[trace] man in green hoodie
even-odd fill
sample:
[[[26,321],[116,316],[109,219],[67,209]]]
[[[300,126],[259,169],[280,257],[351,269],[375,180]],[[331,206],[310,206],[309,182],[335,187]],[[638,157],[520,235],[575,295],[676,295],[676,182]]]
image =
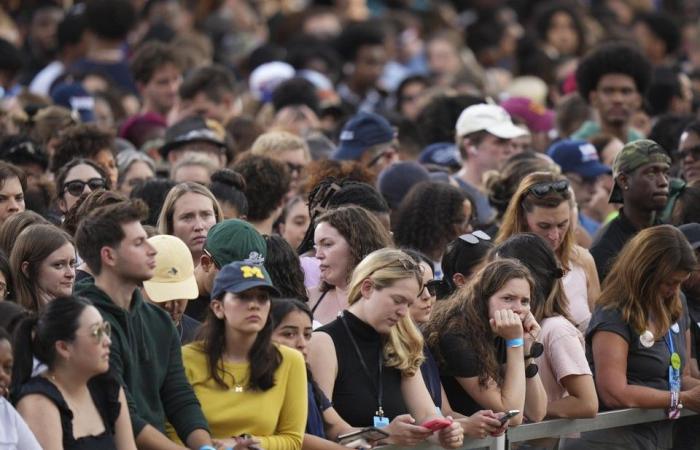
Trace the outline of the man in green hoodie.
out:
[[[173,426],[181,440],[192,450],[212,448],[207,422],[183,370],[179,338],[170,318],[165,311],[143,300],[139,287],[154,274],[156,250],[149,243],[140,221],[146,219],[146,205],[139,201],[127,201],[99,208],[91,212],[81,223],[76,233],[76,242],[79,253],[94,275],[94,281],[87,279],[76,285],[76,294],[91,300],[112,327],[110,367],[125,389],[134,433],[139,449],[157,450],[184,449],[168,439],[164,434],[166,420]]]

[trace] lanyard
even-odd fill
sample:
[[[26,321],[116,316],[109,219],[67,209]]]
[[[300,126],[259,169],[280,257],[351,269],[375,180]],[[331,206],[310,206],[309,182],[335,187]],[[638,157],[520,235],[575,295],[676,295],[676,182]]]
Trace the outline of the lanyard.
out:
[[[374,383],[370,372],[367,366],[357,343],[351,331],[343,314],[342,313],[339,317],[344,326],[347,333],[352,343],[363,370],[370,382]],[[383,360],[382,351],[380,347],[378,359],[378,366],[379,374],[376,388],[377,392],[377,398],[378,408],[376,415],[380,417],[384,416],[382,404],[383,396],[383,382],[382,378],[383,368]]]
[[[670,360],[669,364],[670,368],[669,374],[679,378],[681,363],[679,354],[675,352],[675,349],[673,335],[671,330],[669,330],[667,335],[663,337],[666,344],[669,349],[670,355]],[[671,379],[668,380],[671,381]]]

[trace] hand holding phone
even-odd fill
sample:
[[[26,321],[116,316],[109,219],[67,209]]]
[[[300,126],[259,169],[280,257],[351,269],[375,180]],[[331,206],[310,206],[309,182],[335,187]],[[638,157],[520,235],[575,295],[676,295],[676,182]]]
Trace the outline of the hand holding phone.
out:
[[[510,410],[504,414],[499,420],[501,424],[502,425],[503,425],[511,418],[519,414],[520,414],[520,410]]]
[[[452,420],[444,418],[436,418],[425,421],[421,426],[429,429],[433,432],[438,431],[445,428],[450,426],[452,424]]]

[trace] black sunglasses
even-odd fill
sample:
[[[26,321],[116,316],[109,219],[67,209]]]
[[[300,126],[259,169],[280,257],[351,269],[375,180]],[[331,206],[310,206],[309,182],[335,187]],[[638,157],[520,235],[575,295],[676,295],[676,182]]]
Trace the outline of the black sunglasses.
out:
[[[698,145],[688,149],[680,150],[677,153],[679,159],[682,160],[686,159],[689,155],[691,156],[694,161],[700,161],[700,145]]]
[[[290,162],[286,162],[286,164],[290,173],[294,173],[295,172],[299,175],[303,170],[305,166],[304,165],[296,164]]]
[[[438,289],[442,282],[441,280],[430,280],[424,284],[424,286],[432,297],[436,296],[437,294]]]
[[[68,182],[63,185],[62,193],[67,192],[76,197],[79,197],[84,191],[86,185],[93,191],[106,188],[106,180],[102,178],[92,178],[87,181],[75,180]]]
[[[536,184],[529,188],[528,192],[533,194],[536,198],[541,198],[553,191],[560,194],[566,192],[569,188],[569,184],[568,180],[560,180],[552,182],[544,182]]]
[[[478,244],[480,240],[490,241],[491,237],[486,233],[480,230],[477,230],[472,233],[462,235],[458,238],[466,242],[473,245]]]

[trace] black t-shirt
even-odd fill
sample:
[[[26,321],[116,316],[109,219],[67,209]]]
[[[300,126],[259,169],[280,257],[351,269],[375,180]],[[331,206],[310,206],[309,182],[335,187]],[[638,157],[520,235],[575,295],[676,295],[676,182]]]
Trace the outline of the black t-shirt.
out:
[[[592,340],[595,333],[602,331],[613,332],[622,337],[629,345],[627,361],[627,384],[644,386],[662,390],[669,390],[669,366],[671,354],[667,341],[668,335],[664,337],[657,337],[652,347],[646,348],[641,344],[638,333],[627,323],[623,319],[619,310],[603,309],[598,307],[593,312],[586,335],[586,352],[588,361],[595,377],[595,367],[592,355]],[[670,331],[676,352],[680,355],[683,367],[686,363],[685,342],[685,333],[690,325],[685,302],[684,303],[683,313],[678,321],[678,332]],[[601,410],[609,409],[601,400]]]
[[[202,295],[195,299],[188,301],[185,311],[185,314],[191,318],[201,323],[205,321],[207,313],[209,309],[210,298],[209,295]]]
[[[370,326],[349,312],[344,310],[343,316],[358,347],[369,372],[370,378],[364,371],[352,341],[340,317],[315,331],[327,333],[332,338],[337,356],[338,368],[332,399],[333,406],[340,416],[353,427],[373,426],[374,422],[373,418],[378,407],[379,358],[383,351],[383,338]],[[382,371],[383,403],[384,416],[390,420],[397,416],[408,413],[401,390],[402,375],[399,370],[383,366]]]
[[[690,322],[691,340],[691,357],[698,359],[698,352],[700,349],[700,298],[696,298],[686,295],[688,309]]]
[[[597,234],[590,249],[590,252],[594,259],[600,281],[602,282],[609,272],[611,262],[618,254],[624,246],[639,230],[627,219],[622,210],[620,210],[619,215],[602,228]]]
[[[464,389],[455,378],[470,378],[479,376],[478,367],[478,358],[471,347],[469,338],[467,336],[448,333],[440,337],[439,346],[439,352],[443,356],[438,364],[440,369],[441,380],[452,409],[464,415],[470,415],[484,408],[475,401]],[[506,363],[506,349],[505,342],[501,337],[494,339],[497,353],[497,361],[501,364]]]

